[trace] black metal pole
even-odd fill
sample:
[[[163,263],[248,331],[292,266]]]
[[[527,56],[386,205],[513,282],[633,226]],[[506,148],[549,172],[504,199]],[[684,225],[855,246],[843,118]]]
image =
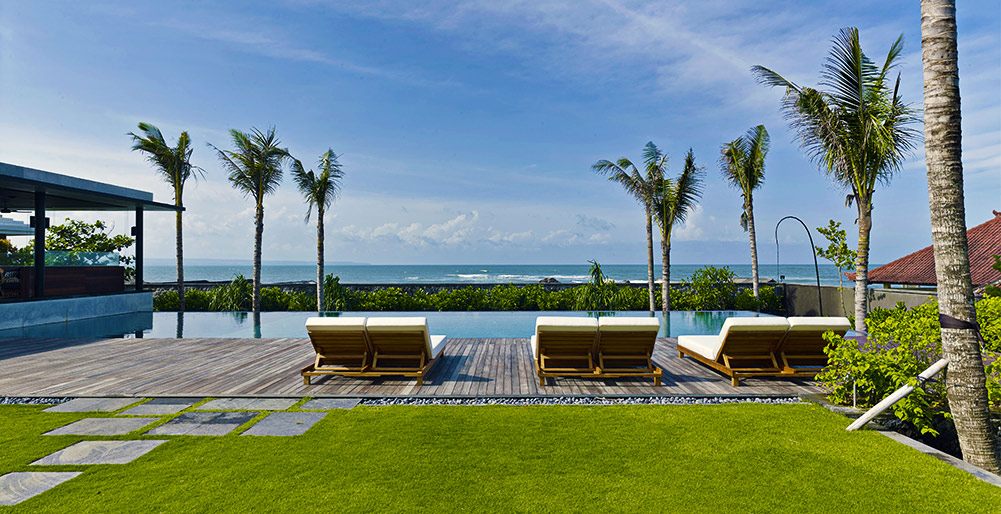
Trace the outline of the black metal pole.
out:
[[[813,242],[811,233],[805,223],[797,217],[789,215],[780,219],[775,228],[776,254],[776,262],[777,274],[779,269],[779,252],[778,229],[780,224],[787,219],[793,219],[797,221],[802,225],[808,236],[813,254],[815,264],[816,280],[817,284],[818,300],[819,315],[823,317],[822,299],[822,295],[819,274],[819,266],[817,258],[816,249]]]
[[[45,240],[46,218],[46,195],[44,191],[36,191],[34,194],[34,297],[40,297],[44,296],[45,286]]]
[[[136,216],[135,223],[135,292],[143,292],[143,205],[137,205],[135,215]]]

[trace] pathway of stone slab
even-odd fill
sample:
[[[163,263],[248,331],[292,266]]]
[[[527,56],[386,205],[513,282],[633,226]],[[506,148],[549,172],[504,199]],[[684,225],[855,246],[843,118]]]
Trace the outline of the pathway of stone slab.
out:
[[[292,398],[228,398],[211,400],[187,412],[183,412],[203,400],[192,398],[154,398],[137,405],[136,398],[79,398],[48,408],[43,412],[114,412],[133,406],[115,415],[128,417],[104,418],[85,418],[48,432],[44,435],[98,435],[105,436],[124,435],[150,425],[167,415],[182,414],[148,431],[143,435],[225,435],[255,418],[262,411],[286,411],[300,400]],[[105,440],[101,441],[81,441],[31,463],[32,466],[118,464],[131,462],[158,447],[168,440]],[[15,505],[77,476],[83,472],[13,472],[0,476],[0,505]],[[326,412],[272,412],[240,434],[246,436],[294,436],[303,434],[325,416]],[[316,398],[298,407],[302,411],[320,411],[354,408],[360,400],[329,398]]]

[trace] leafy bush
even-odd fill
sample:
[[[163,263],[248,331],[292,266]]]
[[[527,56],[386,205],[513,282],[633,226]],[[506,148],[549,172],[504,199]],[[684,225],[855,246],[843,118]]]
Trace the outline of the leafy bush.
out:
[[[290,293],[276,287],[261,288],[261,311],[285,311],[289,310]]]
[[[329,274],[324,277],[323,285],[324,291],[324,311],[346,311],[355,310],[354,306],[356,302],[355,293],[349,289],[341,285],[338,276]]]
[[[177,291],[159,290],[153,294],[153,307],[154,311],[177,311],[179,304]]]
[[[824,335],[829,344],[825,351],[829,359],[828,366],[816,377],[834,403],[850,404],[852,400],[852,385],[856,386],[858,406],[865,408],[871,407],[900,387],[907,385],[918,386],[917,375],[942,357],[940,325],[938,321],[938,306],[936,302],[930,302],[908,310],[900,303],[895,309],[875,309],[867,317],[869,340],[860,342],[830,333]],[[911,423],[923,433],[937,434],[933,427],[936,416],[948,416],[944,384],[941,375],[924,384],[894,406],[894,414],[903,421]],[[988,379],[988,391],[993,407],[1001,407],[1001,365],[998,361],[998,354],[988,350],[984,354],[985,369]],[[986,299],[977,303],[978,317],[982,326],[994,328],[1001,324],[1001,308]],[[983,334],[988,348],[999,344],[997,333]]]
[[[738,310],[773,312],[778,312],[782,310],[782,303],[781,299],[775,292],[774,287],[764,286],[759,288],[759,296],[756,300],[753,295],[753,290],[749,288],[742,290],[734,296],[733,307]]]
[[[248,280],[240,273],[229,284],[217,287],[209,294],[208,309],[214,311],[247,311],[251,309],[252,303],[252,287]],[[190,307],[186,305],[189,310],[201,310]],[[188,301],[188,297],[186,293],[186,304]]]
[[[226,310],[224,309],[217,309],[212,306],[213,298],[213,293],[195,289],[185,289],[185,308],[189,311],[207,311]]]
[[[1001,297],[989,297],[981,300],[976,304],[977,318],[981,335],[984,340],[986,349],[992,352],[1001,352]]]
[[[686,283],[691,303],[699,310],[724,310],[730,306],[736,292],[736,286],[733,280],[737,275],[727,267],[718,268],[714,266],[705,266],[696,270],[689,278],[690,282]]]

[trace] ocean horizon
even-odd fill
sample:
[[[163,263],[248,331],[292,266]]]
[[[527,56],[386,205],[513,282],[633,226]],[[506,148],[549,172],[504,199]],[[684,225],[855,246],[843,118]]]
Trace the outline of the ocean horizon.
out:
[[[352,284],[477,283],[512,283],[519,284],[536,283],[547,278],[555,279],[561,283],[586,283],[589,279],[589,265],[363,265],[356,264],[341,265],[334,264],[325,266],[325,272],[339,277],[341,283]],[[253,270],[251,265],[185,265],[185,281],[228,281],[241,274],[245,277],[252,277]],[[793,283],[816,284],[814,264],[782,264],[777,269],[775,264],[759,265],[759,278],[763,281],[768,279]],[[263,283],[310,282],[315,280],[315,265],[303,264],[264,264],[261,270]],[[601,267],[607,277],[621,283],[647,281],[647,265],[624,265],[608,264]],[[163,265],[148,266],[144,266],[144,280],[148,282],[171,282],[176,280],[176,267]],[[696,270],[705,265],[680,264],[671,266],[671,280],[677,282],[688,279]],[[838,268],[829,264],[821,264],[819,268],[821,285],[838,285]],[[751,278],[750,264],[713,265],[719,267],[726,266],[740,278]],[[655,266],[655,279],[661,277],[661,266]]]

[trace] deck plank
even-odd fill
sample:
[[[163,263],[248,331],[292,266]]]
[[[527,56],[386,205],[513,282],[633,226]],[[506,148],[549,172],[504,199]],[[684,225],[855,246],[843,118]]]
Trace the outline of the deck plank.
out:
[[[557,396],[581,394],[596,395],[801,395],[821,392],[814,382],[808,380],[766,377],[743,379],[740,388],[731,388],[729,378],[689,358],[678,358],[675,338],[659,338],[654,354],[654,362],[665,370],[662,387],[654,387],[650,378],[599,379],[595,378],[558,378],[539,388],[528,338],[478,339],[452,338],[420,388],[415,379],[403,377],[360,378],[356,377],[315,377],[309,387],[303,384],[299,371],[313,360],[313,350],[307,339],[293,338],[271,339],[230,338],[62,339],[43,338],[0,341],[0,396],[82,396],[105,395],[148,396],[190,395],[195,396],[255,395],[268,396],[369,396],[408,395],[424,397],[447,396]]]

